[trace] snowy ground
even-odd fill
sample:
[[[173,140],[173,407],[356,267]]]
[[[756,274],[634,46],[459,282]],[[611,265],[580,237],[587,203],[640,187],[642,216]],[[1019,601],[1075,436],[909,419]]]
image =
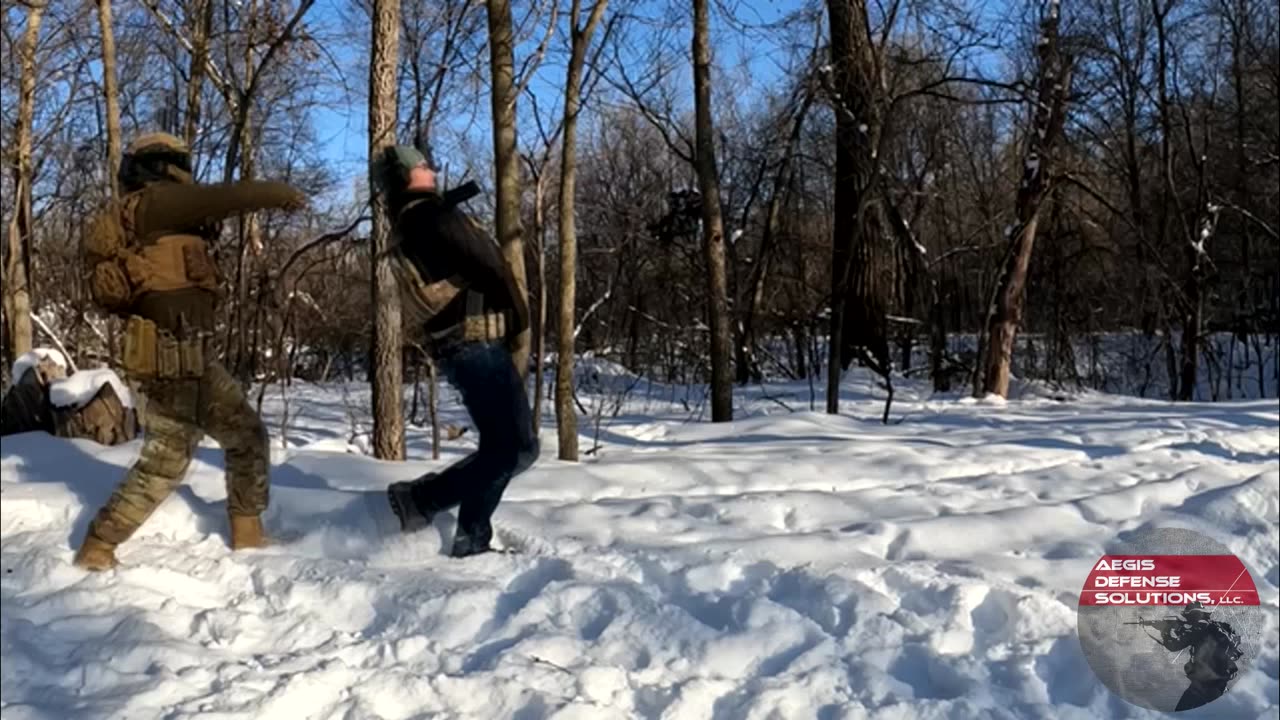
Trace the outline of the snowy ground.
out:
[[[1246,560],[1269,618],[1262,654],[1229,695],[1190,717],[1274,718],[1280,705],[1280,506],[1280,415],[1275,400],[1185,406],[1088,394],[1061,402],[1032,395],[1006,405],[927,397],[917,388],[900,388],[892,426],[881,426],[879,396],[856,377],[848,383],[844,417],[809,412],[809,387],[775,385],[739,394],[739,421],[727,426],[688,421],[698,401],[640,386],[599,429],[599,449],[578,466],[556,462],[554,429],[544,431],[544,458],[514,483],[496,518],[502,543],[516,551],[457,561],[446,557],[452,517],[413,537],[383,532],[382,488],[454,460],[473,446],[473,432],[445,444],[440,461],[430,461],[429,431],[410,429],[410,463],[382,463],[351,452],[352,420],[367,421],[368,391],[294,387],[288,433],[279,435],[282,403],[271,393],[265,406],[273,428],[273,504],[267,521],[282,545],[233,555],[226,546],[218,448],[203,446],[185,485],[120,552],[121,569],[90,577],[69,564],[88,521],[137,452],[138,443],[110,449],[33,434],[6,438],[3,442],[0,713],[5,720],[103,718],[223,719],[582,718],[1050,718],[1155,717],[1110,695],[1088,669],[1075,636],[1077,598],[1089,568],[1119,536],[1152,525],[1188,526],[1219,539]],[[597,430],[584,419],[582,447],[591,449]],[[465,422],[452,404],[444,419]]]

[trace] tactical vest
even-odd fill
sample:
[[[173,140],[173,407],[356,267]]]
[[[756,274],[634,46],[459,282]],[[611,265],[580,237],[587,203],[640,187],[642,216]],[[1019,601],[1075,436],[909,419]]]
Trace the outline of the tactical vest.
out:
[[[509,343],[513,338],[509,331],[516,326],[509,312],[486,311],[484,294],[471,286],[471,282],[459,273],[439,280],[424,274],[413,260],[406,255],[398,242],[389,252],[391,263],[400,291],[404,329],[412,336],[416,336],[426,324],[442,311],[461,294],[465,295],[462,321],[426,335],[434,351],[441,351],[450,346],[466,342],[488,342],[499,341]],[[474,226],[474,220],[468,217],[465,222]]]
[[[94,302],[105,311],[119,315],[128,315],[139,298],[148,293],[197,288],[216,292],[218,285],[217,272],[203,237],[187,233],[164,233],[151,237],[139,237],[136,227],[135,215],[144,190],[117,199],[113,198],[89,220],[82,234],[82,248],[89,286]]]
[[[436,350],[458,342],[489,341],[508,341],[508,317],[506,312],[486,312],[484,305],[484,295],[470,286],[469,282],[459,274],[436,281],[424,277],[415,264],[398,248],[391,250],[392,264],[400,290],[405,330],[415,336],[428,322],[443,310],[460,294],[465,294],[464,317],[460,322],[426,336]]]

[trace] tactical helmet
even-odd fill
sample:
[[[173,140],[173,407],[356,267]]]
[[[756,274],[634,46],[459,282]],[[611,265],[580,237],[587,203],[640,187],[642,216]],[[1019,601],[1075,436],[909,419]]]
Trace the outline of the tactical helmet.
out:
[[[1201,602],[1197,601],[1190,602],[1192,603],[1187,604],[1183,611],[1183,616],[1194,617],[1199,616],[1206,617],[1210,614],[1208,610],[1206,610]]]
[[[190,150],[182,140],[171,134],[162,132],[153,132],[140,135],[130,143],[123,156],[118,177],[125,190],[135,190],[149,183],[166,180],[183,183],[192,182]]]

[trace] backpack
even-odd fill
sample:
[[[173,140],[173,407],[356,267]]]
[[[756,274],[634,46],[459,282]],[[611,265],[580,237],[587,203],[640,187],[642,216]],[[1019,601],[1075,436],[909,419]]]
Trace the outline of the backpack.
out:
[[[136,290],[127,269],[129,257],[137,254],[137,238],[134,229],[133,216],[140,194],[134,193],[120,198],[111,197],[86,222],[81,233],[82,255],[91,297],[94,303],[106,312],[119,315],[126,315],[135,297]]]

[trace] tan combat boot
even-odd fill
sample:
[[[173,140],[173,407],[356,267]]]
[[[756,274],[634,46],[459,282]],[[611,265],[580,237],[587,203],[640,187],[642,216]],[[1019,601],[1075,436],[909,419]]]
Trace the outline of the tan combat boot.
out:
[[[76,553],[73,563],[83,569],[96,572],[115,568],[118,564],[114,554],[116,546],[106,542],[92,535],[88,535]]]
[[[229,515],[230,525],[231,549],[236,550],[267,547],[268,542],[260,516],[247,516]]]

